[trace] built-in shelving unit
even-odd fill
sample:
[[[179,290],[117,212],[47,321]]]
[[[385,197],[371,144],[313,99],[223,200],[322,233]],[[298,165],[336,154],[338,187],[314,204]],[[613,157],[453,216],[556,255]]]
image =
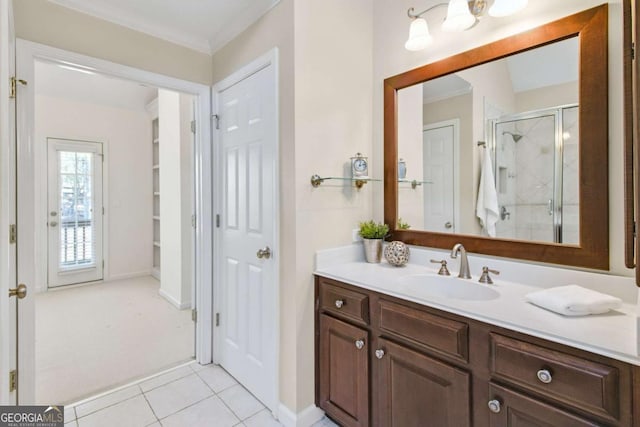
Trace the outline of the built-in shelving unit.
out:
[[[152,153],[153,195],[153,256],[152,275],[160,281],[161,271],[161,250],[160,227],[160,176],[159,153],[159,120],[157,116],[152,120]]]

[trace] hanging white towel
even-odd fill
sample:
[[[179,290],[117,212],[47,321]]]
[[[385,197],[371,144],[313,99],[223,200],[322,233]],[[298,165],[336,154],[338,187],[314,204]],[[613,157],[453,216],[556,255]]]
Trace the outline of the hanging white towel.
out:
[[[566,285],[533,292],[526,295],[525,297],[527,301],[536,305],[563,315],[570,316],[576,316],[605,313],[611,310],[620,308],[623,304],[621,299],[576,285]]]
[[[482,163],[480,181],[478,191],[476,210],[476,215],[479,219],[481,225],[488,236],[496,237],[496,224],[499,218],[499,214],[498,199],[496,189],[490,153],[486,148]]]

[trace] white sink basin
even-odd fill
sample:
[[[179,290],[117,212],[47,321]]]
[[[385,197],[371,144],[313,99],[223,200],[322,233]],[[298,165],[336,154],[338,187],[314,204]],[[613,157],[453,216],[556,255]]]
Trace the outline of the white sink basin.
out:
[[[481,284],[474,281],[461,279],[454,277],[425,274],[417,274],[401,277],[398,281],[398,291],[405,292],[418,296],[444,297],[452,299],[477,301],[497,299],[500,295],[497,291],[489,287],[490,285]]]

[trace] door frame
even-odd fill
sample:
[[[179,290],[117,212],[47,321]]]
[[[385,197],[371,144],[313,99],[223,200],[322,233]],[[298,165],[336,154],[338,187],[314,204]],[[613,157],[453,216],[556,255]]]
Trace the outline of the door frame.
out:
[[[449,126],[453,126],[453,174],[454,178],[453,189],[453,198],[454,228],[458,234],[461,226],[460,221],[460,181],[457,177],[460,169],[460,119],[455,118],[453,119],[431,123],[423,126],[423,132],[435,129]],[[424,136],[422,140],[423,149],[424,151]]]
[[[275,131],[276,135],[274,163],[274,177],[273,175],[275,193],[274,238],[272,248],[277,264],[274,269],[274,288],[277,295],[275,302],[275,331],[276,342],[274,360],[275,366],[273,367],[275,374],[273,389],[275,399],[273,411],[277,412],[280,405],[280,369],[279,365],[280,357],[280,250],[280,187],[279,183],[280,129],[279,121],[280,117],[279,86],[279,55],[278,48],[274,48],[240,68],[214,85],[212,90],[214,119],[220,108],[220,93],[250,76],[269,66],[274,66],[273,83],[275,91]],[[220,228],[215,227],[214,232],[214,269],[215,273],[213,282],[214,312],[219,313],[220,309],[222,289],[222,269],[223,261],[221,257],[222,253],[223,235]],[[224,196],[223,191],[221,133],[212,126],[215,163],[216,167],[215,184],[216,195],[214,204],[215,212],[220,213],[222,209]],[[213,327],[213,363],[218,363],[220,359],[219,350],[222,339],[219,328]]]
[[[211,177],[212,164],[211,137],[211,94],[209,86],[147,71],[17,38],[17,71],[20,77],[28,82],[18,95],[17,121],[18,143],[18,194],[35,194],[36,184],[33,173],[35,140],[33,120],[35,113],[34,76],[35,60],[68,64],[107,75],[193,95],[196,99],[197,111],[193,112],[197,122],[194,152],[195,164],[193,173],[197,224],[195,231],[195,249],[194,258],[196,265],[194,275],[196,308],[198,315],[195,327],[196,335],[196,360],[202,364],[212,363],[212,281],[213,271],[210,262],[213,258],[212,217],[213,188]],[[37,247],[35,237],[37,229],[33,213],[26,216],[21,225],[18,252],[18,280],[30,286],[43,282],[43,265],[46,271],[46,254],[41,246]],[[20,339],[19,343],[21,372],[20,377],[20,400],[26,402],[32,402],[35,395],[35,365],[33,340]],[[21,328],[26,329],[27,336],[34,336],[34,312],[32,307],[28,310],[21,310],[19,317]],[[18,201],[18,212],[35,212],[35,198],[20,197]],[[39,266],[38,271],[34,271],[33,265]]]
[[[0,162],[0,377],[2,381],[0,388],[0,405],[15,405],[17,401],[17,393],[9,390],[9,383],[5,380],[11,370],[16,368],[16,331],[15,318],[16,302],[14,298],[8,296],[10,288],[15,288],[17,284],[15,258],[16,249],[9,239],[9,227],[16,222],[16,207],[14,202],[8,202],[15,197],[16,174],[15,163],[16,154],[15,137],[15,124],[13,120],[12,104],[15,100],[10,98],[10,77],[15,75],[13,68],[15,62],[10,60],[14,53],[12,43],[15,38],[13,15],[13,0],[1,0],[0,5]]]

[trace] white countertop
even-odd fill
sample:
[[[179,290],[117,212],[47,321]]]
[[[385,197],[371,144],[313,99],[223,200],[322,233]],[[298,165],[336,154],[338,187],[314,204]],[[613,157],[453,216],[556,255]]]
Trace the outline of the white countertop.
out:
[[[429,274],[447,280],[447,276],[437,276],[438,265],[427,267],[426,262],[409,264],[403,267],[394,267],[384,261],[378,265],[365,262],[359,254],[362,248],[354,246],[319,252],[316,258],[316,269],[315,274],[466,317],[588,351],[640,366],[640,356],[638,352],[638,319],[636,302],[629,297],[636,288],[626,289],[632,281],[622,277],[579,271],[564,276],[554,273],[555,268],[514,262],[508,267],[508,262],[478,257],[472,262],[473,257],[469,256],[473,278],[469,281],[479,286],[489,286],[500,294],[497,299],[477,301],[454,299],[418,291],[408,291],[401,285],[403,277],[418,274]],[[593,288],[601,292],[606,288],[606,281],[610,281],[610,294],[623,297],[623,308],[601,315],[567,317],[543,309],[526,302],[524,297],[527,293],[547,287],[564,285],[570,282]],[[494,285],[478,284],[478,261],[494,269],[497,263],[505,270],[515,269],[515,274],[493,275]],[[545,278],[543,286],[518,283],[509,278],[515,275],[530,280],[541,277]],[[412,258],[422,260],[427,256],[434,256],[428,250],[419,255],[420,249],[412,248]],[[457,260],[450,260],[449,267],[453,276],[457,275]],[[589,286],[591,280],[600,286]],[[596,275],[591,279],[588,275]]]

